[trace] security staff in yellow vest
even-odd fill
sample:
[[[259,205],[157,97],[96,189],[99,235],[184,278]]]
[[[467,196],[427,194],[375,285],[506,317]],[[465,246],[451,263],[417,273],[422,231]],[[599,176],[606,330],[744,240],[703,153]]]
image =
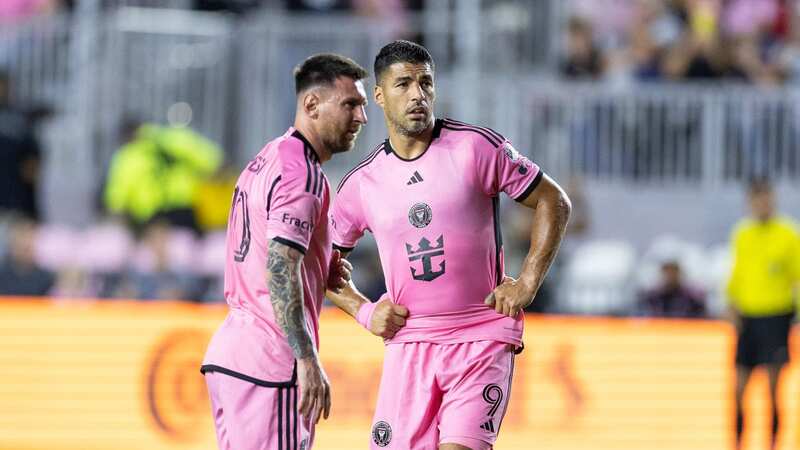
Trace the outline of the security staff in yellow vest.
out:
[[[733,268],[727,289],[730,306],[730,317],[737,331],[736,368],[736,448],[740,448],[744,425],[742,402],[744,391],[753,369],[760,365],[766,366],[769,380],[772,411],[772,433],[771,448],[775,449],[779,426],[779,417],[776,394],[781,369],[789,361],[788,338],[795,311],[795,298],[800,281],[800,234],[791,220],[776,215],[774,193],[768,182],[762,179],[752,182],[749,191],[749,204],[752,217],[744,219],[735,227],[732,237]]]
[[[201,181],[213,174],[221,165],[223,155],[221,150],[213,143],[187,127],[165,127],[152,124],[144,124],[136,130],[134,137],[113,156],[104,194],[104,202],[109,212],[127,217],[135,227],[141,227],[157,214],[175,225],[197,229],[192,207],[197,187]]]

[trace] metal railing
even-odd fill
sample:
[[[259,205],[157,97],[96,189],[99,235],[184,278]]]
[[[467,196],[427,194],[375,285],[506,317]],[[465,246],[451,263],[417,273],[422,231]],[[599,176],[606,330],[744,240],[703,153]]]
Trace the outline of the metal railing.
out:
[[[63,94],[68,91],[68,86],[71,75],[69,58],[72,32],[72,22],[68,16],[54,16],[16,24],[1,24],[0,29],[0,67],[8,72],[9,80],[14,89],[8,93],[12,104],[28,107],[61,103]]]
[[[509,133],[518,141],[518,146],[552,172],[564,175],[578,174],[586,178],[609,183],[642,183],[659,185],[694,184],[712,187],[746,180],[754,176],[766,176],[778,180],[798,180],[800,172],[800,90],[784,89],[765,89],[744,85],[714,86],[646,84],[617,89],[601,84],[583,84],[518,80],[513,83],[515,95],[506,97],[505,121],[510,122]],[[503,121],[494,124],[502,129]]]

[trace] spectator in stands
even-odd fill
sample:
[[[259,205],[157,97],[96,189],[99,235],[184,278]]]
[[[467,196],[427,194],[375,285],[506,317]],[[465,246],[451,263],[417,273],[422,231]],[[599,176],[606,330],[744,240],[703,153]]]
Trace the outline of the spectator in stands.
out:
[[[664,2],[655,0],[643,0],[638,2],[633,22],[629,26],[625,35],[626,43],[620,50],[612,51],[609,56],[609,77],[620,78],[635,80],[653,80],[661,77],[661,60],[668,49],[677,43],[682,31],[682,23],[673,11]]]
[[[789,28],[789,34],[784,46],[780,50],[777,63],[782,77],[786,81],[795,85],[800,85],[800,3],[797,3],[791,14],[791,23]]]
[[[719,25],[720,3],[712,0],[696,0],[686,2],[687,25],[678,41],[666,53],[663,60],[661,69],[665,76],[671,79],[713,79],[722,77],[726,74],[727,64]]]
[[[567,47],[567,52],[565,60],[561,63],[561,74],[567,78],[576,79],[598,79],[603,73],[605,64],[598,49],[595,44],[591,25],[583,19],[573,17],[569,22],[568,26]]]
[[[567,26],[567,45],[565,62],[560,67],[562,75],[571,78],[598,78],[597,66],[604,77],[613,80],[650,80],[664,77],[678,81],[728,78],[769,85],[781,83],[792,69],[794,59],[790,36],[797,23],[789,24],[789,18],[796,20],[798,6],[792,2],[780,0],[572,0],[570,4],[575,18]]]
[[[727,288],[730,308],[729,317],[736,330],[738,338],[736,353],[736,448],[740,448],[744,425],[742,400],[747,383],[754,368],[761,365],[766,365],[772,409],[772,432],[771,448],[775,450],[779,426],[779,414],[776,394],[781,371],[789,358],[788,338],[795,311],[795,293],[800,284],[800,235],[794,223],[788,219],[777,215],[773,191],[767,180],[759,179],[752,182],[749,189],[749,204],[752,217],[742,220],[736,227],[732,236],[733,269]]]
[[[40,149],[34,131],[33,122],[26,113],[12,107],[8,102],[11,86],[8,74],[0,68],[0,212],[6,211],[16,212],[36,220],[39,216],[36,192],[39,174]]]
[[[169,222],[163,219],[156,217],[149,223],[144,228],[140,242],[141,258],[128,271],[123,278],[114,296],[118,298],[128,298],[146,300],[173,299],[191,300],[197,297],[195,292],[198,287],[193,277],[188,272],[176,269],[170,259],[169,241],[173,230]]]
[[[737,1],[732,4],[729,15],[729,31],[730,64],[729,75],[755,84],[766,85],[776,85],[782,81],[778,61],[779,55],[778,44],[771,38],[770,29],[777,13],[777,6],[769,6],[772,2],[762,0],[745,3]],[[754,5],[766,5],[757,10]],[[747,6],[735,6],[743,4]]]
[[[36,223],[26,218],[16,218],[10,227],[8,243],[9,248],[5,259],[0,266],[0,295],[37,296],[47,295],[54,283],[55,279],[54,275],[38,266],[36,262],[34,252],[37,228]]]
[[[637,306],[638,315],[649,317],[698,318],[704,318],[707,314],[706,309],[705,294],[697,289],[687,286],[683,278],[680,264],[674,260],[664,260],[660,266],[661,280],[656,287],[641,294]]]
[[[127,120],[123,133],[130,138],[112,159],[104,195],[105,204],[108,211],[126,217],[133,226],[139,229],[158,214],[173,225],[199,230],[192,208],[198,184],[210,176],[220,167],[223,155],[220,149],[213,143],[187,127],[146,124],[137,127]]]

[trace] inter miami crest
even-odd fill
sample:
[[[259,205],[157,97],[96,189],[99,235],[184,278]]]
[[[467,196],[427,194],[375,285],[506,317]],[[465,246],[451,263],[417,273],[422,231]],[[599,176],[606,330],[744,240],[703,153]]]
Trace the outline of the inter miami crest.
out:
[[[388,446],[391,441],[392,435],[392,431],[390,426],[387,422],[383,421],[378,421],[373,427],[372,432],[372,436],[374,443],[380,447],[384,447]]]
[[[424,203],[416,203],[410,208],[408,216],[410,222],[414,227],[419,228],[424,228],[431,222],[432,218],[432,212],[431,207]]]
[[[505,153],[509,160],[513,162],[517,162],[520,158],[521,155],[519,153],[510,143],[506,142],[503,147],[503,149]]]
[[[527,173],[528,169],[525,164],[525,161],[520,154],[510,143],[506,142],[503,146],[503,150],[507,158],[513,163],[518,164],[517,169],[519,173],[523,175]]]

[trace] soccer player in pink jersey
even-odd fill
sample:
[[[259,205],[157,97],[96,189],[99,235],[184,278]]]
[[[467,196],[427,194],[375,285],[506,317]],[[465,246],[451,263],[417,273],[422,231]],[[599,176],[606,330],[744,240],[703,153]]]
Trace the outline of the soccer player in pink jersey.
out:
[[[294,125],[281,136],[268,143],[242,171],[234,192],[228,224],[224,295],[229,307],[229,314],[210,342],[201,370],[206,377],[219,446],[221,450],[288,450],[311,449],[314,439],[314,428],[321,415],[327,418],[330,410],[329,382],[318,358],[318,319],[326,289],[339,290],[349,278],[349,265],[332,250],[329,212],[330,194],[328,181],[320,166],[334,154],[351,150],[361,127],[367,122],[364,106],[367,101],[362,79],[366,77],[366,71],[350,59],[332,54],[311,56],[295,70],[297,105]]]
[[[334,245],[347,254],[367,230],[376,240],[387,285],[387,295],[376,303],[369,303],[351,283],[339,294],[328,294],[339,305],[347,305],[360,322],[375,331],[377,311],[381,320],[390,317],[382,380],[370,438],[372,449],[481,450],[492,448],[508,405],[515,354],[522,348],[523,308],[532,302],[560,245],[572,206],[563,190],[535,164],[515,150],[508,140],[489,128],[434,117],[434,61],[425,48],[407,41],[395,41],[385,46],[376,57],[374,99],[383,109],[389,137],[341,180],[333,209]],[[497,198],[501,192],[534,210],[530,249],[518,278],[505,277]]]

